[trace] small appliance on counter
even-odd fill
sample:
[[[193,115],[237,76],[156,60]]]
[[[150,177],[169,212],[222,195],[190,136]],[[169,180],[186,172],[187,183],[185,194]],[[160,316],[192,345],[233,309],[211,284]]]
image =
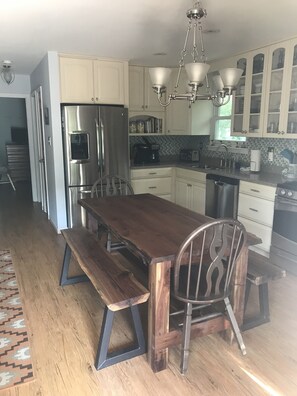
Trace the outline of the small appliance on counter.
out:
[[[253,172],[260,172],[261,153],[261,150],[251,150],[250,159],[250,171]]]
[[[181,148],[179,157],[180,161],[187,162],[199,162],[200,159],[199,150],[191,149],[182,149]]]
[[[132,155],[133,163],[136,165],[142,165],[154,163],[158,163],[160,162],[159,151],[160,147],[159,144],[154,143],[150,143],[148,139],[144,137],[142,137],[145,143],[138,143],[134,144],[132,151]]]

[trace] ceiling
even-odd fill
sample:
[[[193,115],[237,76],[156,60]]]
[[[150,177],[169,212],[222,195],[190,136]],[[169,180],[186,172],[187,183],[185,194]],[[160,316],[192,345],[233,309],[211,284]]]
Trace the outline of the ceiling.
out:
[[[6,59],[13,61],[13,66],[17,74],[30,74],[48,51],[129,59],[131,64],[171,66],[177,65],[180,52],[183,47],[187,24],[186,10],[192,7],[193,0],[39,0],[8,0],[2,8],[0,19],[0,61]],[[220,29],[220,33],[209,33],[204,35],[205,47],[209,61],[219,59],[288,38],[297,36],[297,0],[284,0],[280,3],[269,0],[202,0],[201,4],[207,11],[208,15],[203,21],[203,29],[209,30]],[[157,53],[166,53],[166,55],[152,55]]]

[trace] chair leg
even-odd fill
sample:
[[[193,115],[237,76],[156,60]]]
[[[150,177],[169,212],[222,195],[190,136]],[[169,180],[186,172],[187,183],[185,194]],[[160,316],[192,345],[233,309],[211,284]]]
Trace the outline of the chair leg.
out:
[[[246,350],[241,333],[236,319],[228,297],[224,298],[224,301],[229,319],[234,333],[240,349],[243,355],[246,355]]]
[[[188,368],[189,349],[190,341],[191,326],[192,312],[192,304],[190,303],[186,303],[183,327],[182,351],[181,366],[181,374],[185,374]]]
[[[7,176],[12,187],[15,192],[16,190],[16,188],[9,173],[7,173]]]

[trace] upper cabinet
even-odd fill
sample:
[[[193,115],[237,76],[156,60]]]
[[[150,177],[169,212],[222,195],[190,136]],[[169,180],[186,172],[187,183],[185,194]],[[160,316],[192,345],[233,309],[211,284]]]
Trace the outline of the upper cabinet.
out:
[[[234,66],[238,67],[243,69],[243,73],[234,96],[234,102],[232,120],[232,135],[240,136],[297,138],[297,38],[271,45],[259,50],[250,52],[235,58]]]
[[[128,63],[125,61],[107,60],[83,58],[75,58],[60,56],[60,77],[61,103],[88,103],[128,105]]]
[[[253,51],[239,57],[236,61],[236,67],[243,69],[243,73],[234,95],[234,101],[232,121],[232,136],[239,136],[245,135],[252,136],[261,136],[263,128],[264,122],[265,91],[267,74],[267,49]]]
[[[274,45],[270,47],[268,70],[267,98],[265,110],[265,115],[264,136],[271,137],[280,137],[297,138],[297,40],[295,39],[280,44]]]
[[[190,134],[191,126],[191,113],[190,109],[189,102],[185,100],[172,100],[168,107],[166,107],[166,134],[171,135],[186,135]],[[172,71],[169,84],[167,88],[167,93],[174,93],[175,87],[179,69],[175,67]],[[179,86],[178,90],[183,93],[187,91],[188,84],[187,83],[187,77],[184,69],[182,69],[179,82]]]
[[[157,111],[159,112],[164,111],[157,99],[157,95],[154,93],[148,70],[150,68],[139,66],[129,66],[129,105],[130,111],[142,112],[144,111],[149,112],[153,112]]]

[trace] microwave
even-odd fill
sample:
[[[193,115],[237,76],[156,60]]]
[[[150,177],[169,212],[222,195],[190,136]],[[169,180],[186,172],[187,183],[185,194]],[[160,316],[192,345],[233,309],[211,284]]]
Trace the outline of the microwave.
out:
[[[193,149],[181,149],[180,151],[180,155],[179,157],[180,161],[189,162],[199,162],[200,159],[199,150]]]

